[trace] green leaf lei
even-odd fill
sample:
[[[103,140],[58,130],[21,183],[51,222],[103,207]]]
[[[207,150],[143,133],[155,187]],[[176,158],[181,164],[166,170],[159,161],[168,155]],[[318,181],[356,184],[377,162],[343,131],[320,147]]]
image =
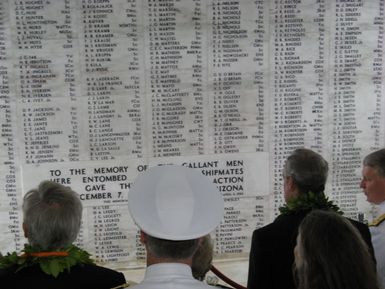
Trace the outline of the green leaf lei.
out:
[[[9,268],[13,266],[17,266],[16,272],[21,270],[24,268],[36,265],[39,265],[43,272],[56,278],[60,273],[66,270],[69,272],[71,267],[78,264],[94,264],[93,260],[90,258],[90,254],[84,250],[72,245],[64,249],[59,251],[49,252],[47,253],[63,253],[67,255],[63,256],[32,256],[32,254],[45,254],[29,245],[25,243],[24,247],[23,254],[19,255],[15,252],[9,253],[8,254],[0,257],[0,269],[4,269]]]
[[[339,207],[326,197],[324,193],[317,193],[309,192],[305,194],[300,194],[296,197],[291,199],[283,206],[278,209],[282,215],[287,215],[294,214],[301,211],[310,211],[314,209],[329,210],[334,211],[340,214],[343,214]]]

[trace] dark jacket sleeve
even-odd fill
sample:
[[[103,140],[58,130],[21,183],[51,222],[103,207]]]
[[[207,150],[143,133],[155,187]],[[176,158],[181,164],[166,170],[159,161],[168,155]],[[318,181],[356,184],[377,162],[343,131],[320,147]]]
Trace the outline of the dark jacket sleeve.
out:
[[[295,289],[292,267],[293,269],[294,256],[293,252],[296,242],[298,226],[305,214],[300,214],[291,216],[280,216],[275,219],[273,223],[258,229],[253,232],[252,242],[250,252],[249,261],[248,284],[248,289]]]
[[[86,288],[109,289],[126,283],[124,274],[111,269],[90,264],[78,265],[71,267],[70,272],[66,271],[60,274],[56,278],[46,274],[41,270],[39,266],[33,266],[25,268],[22,270],[15,272],[16,268],[5,271],[0,269],[0,276],[1,288],[23,289],[28,288],[61,289],[75,289]]]
[[[376,261],[373,246],[371,239],[371,235],[369,229],[369,227],[365,224],[357,221],[351,220],[350,220],[353,224],[358,230],[360,232],[361,236],[367,245],[370,253],[373,259],[374,263],[375,265],[376,263]]]
[[[265,259],[262,255],[262,250],[258,234],[258,230],[255,230],[253,233],[251,246],[249,260],[249,267],[248,274],[247,289],[268,289],[269,282],[268,277],[264,272],[267,268],[267,264],[262,264]]]

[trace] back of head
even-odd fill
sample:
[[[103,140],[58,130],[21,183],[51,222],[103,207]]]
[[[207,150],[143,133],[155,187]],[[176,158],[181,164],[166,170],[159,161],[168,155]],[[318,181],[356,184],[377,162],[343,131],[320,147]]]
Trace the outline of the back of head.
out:
[[[319,289],[323,288],[338,289],[347,289],[378,288],[376,281],[375,267],[367,246],[357,229],[345,218],[338,214],[333,212],[321,210],[314,210],[305,217],[300,226],[295,253],[296,274],[299,282],[299,289]]]
[[[164,260],[176,261],[183,260],[191,258],[197,249],[199,244],[199,239],[183,240],[178,240],[178,241],[162,239],[154,237],[147,235],[146,247],[148,252],[149,253],[158,258]]]
[[[44,181],[39,184],[38,188],[30,190],[24,197],[23,204],[24,226],[30,244],[42,250],[53,250],[63,248],[72,244],[75,240],[78,234],[80,228],[82,215],[82,204],[77,194],[70,188],[54,182],[48,181]]]
[[[379,150],[378,150],[369,154],[364,158],[363,163],[364,166],[369,166],[375,168],[380,176],[385,177],[385,149],[381,149]]]
[[[324,191],[327,178],[328,170],[328,164],[326,160],[319,154],[311,150],[303,148],[295,150],[287,159],[284,168],[283,173],[285,177],[290,176],[293,180],[297,186],[299,193],[306,193],[310,191],[314,193],[321,193]]]

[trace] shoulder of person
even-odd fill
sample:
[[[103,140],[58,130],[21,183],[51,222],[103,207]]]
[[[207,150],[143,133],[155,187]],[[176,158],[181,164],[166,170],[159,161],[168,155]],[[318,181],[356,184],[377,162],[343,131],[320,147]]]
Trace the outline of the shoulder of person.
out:
[[[126,283],[125,277],[123,273],[109,268],[93,264],[83,264],[75,267],[71,268],[70,275],[76,275],[77,277],[82,275],[85,276],[94,276],[94,280],[102,280],[107,282],[109,280],[117,283],[117,285]]]
[[[372,221],[369,225],[371,227],[377,227],[381,225],[381,224],[385,224],[385,214],[382,214],[382,215]]]
[[[282,229],[291,231],[292,230],[297,230],[300,224],[307,214],[306,212],[296,212],[298,213],[288,214],[289,215],[282,214],[277,217],[272,224],[272,226],[276,229],[282,230]]]
[[[121,285],[111,288],[112,289],[120,289],[124,288],[133,287],[135,285],[137,285],[137,283],[133,281],[127,281],[127,282]]]
[[[345,217],[351,224],[357,227],[361,227],[362,228],[366,227],[367,229],[368,225],[368,224],[361,221],[356,220],[348,217]],[[344,216],[343,214],[342,216]]]
[[[123,273],[117,270],[106,267],[100,265],[94,264],[87,264],[90,266],[91,270],[93,270],[97,272],[103,272],[107,274],[116,275],[124,275]]]
[[[215,287],[225,289],[235,289],[233,287],[229,287],[221,284],[218,284],[213,287]]]

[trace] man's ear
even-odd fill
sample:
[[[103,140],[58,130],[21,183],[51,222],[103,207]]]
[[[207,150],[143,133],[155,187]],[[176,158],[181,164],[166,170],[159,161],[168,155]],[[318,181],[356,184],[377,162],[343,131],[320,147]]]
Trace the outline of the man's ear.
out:
[[[284,182],[284,197],[286,202],[293,198],[297,197],[298,195],[298,188],[292,176],[286,176]]]
[[[286,182],[287,186],[290,191],[294,191],[296,187],[295,183],[292,177],[290,176],[286,176],[285,179],[286,177]]]
[[[24,232],[24,237],[27,238],[28,238],[28,231],[27,227],[23,221],[22,228]]]
[[[147,242],[147,234],[145,233],[141,230],[140,233],[140,241],[144,246]]]

